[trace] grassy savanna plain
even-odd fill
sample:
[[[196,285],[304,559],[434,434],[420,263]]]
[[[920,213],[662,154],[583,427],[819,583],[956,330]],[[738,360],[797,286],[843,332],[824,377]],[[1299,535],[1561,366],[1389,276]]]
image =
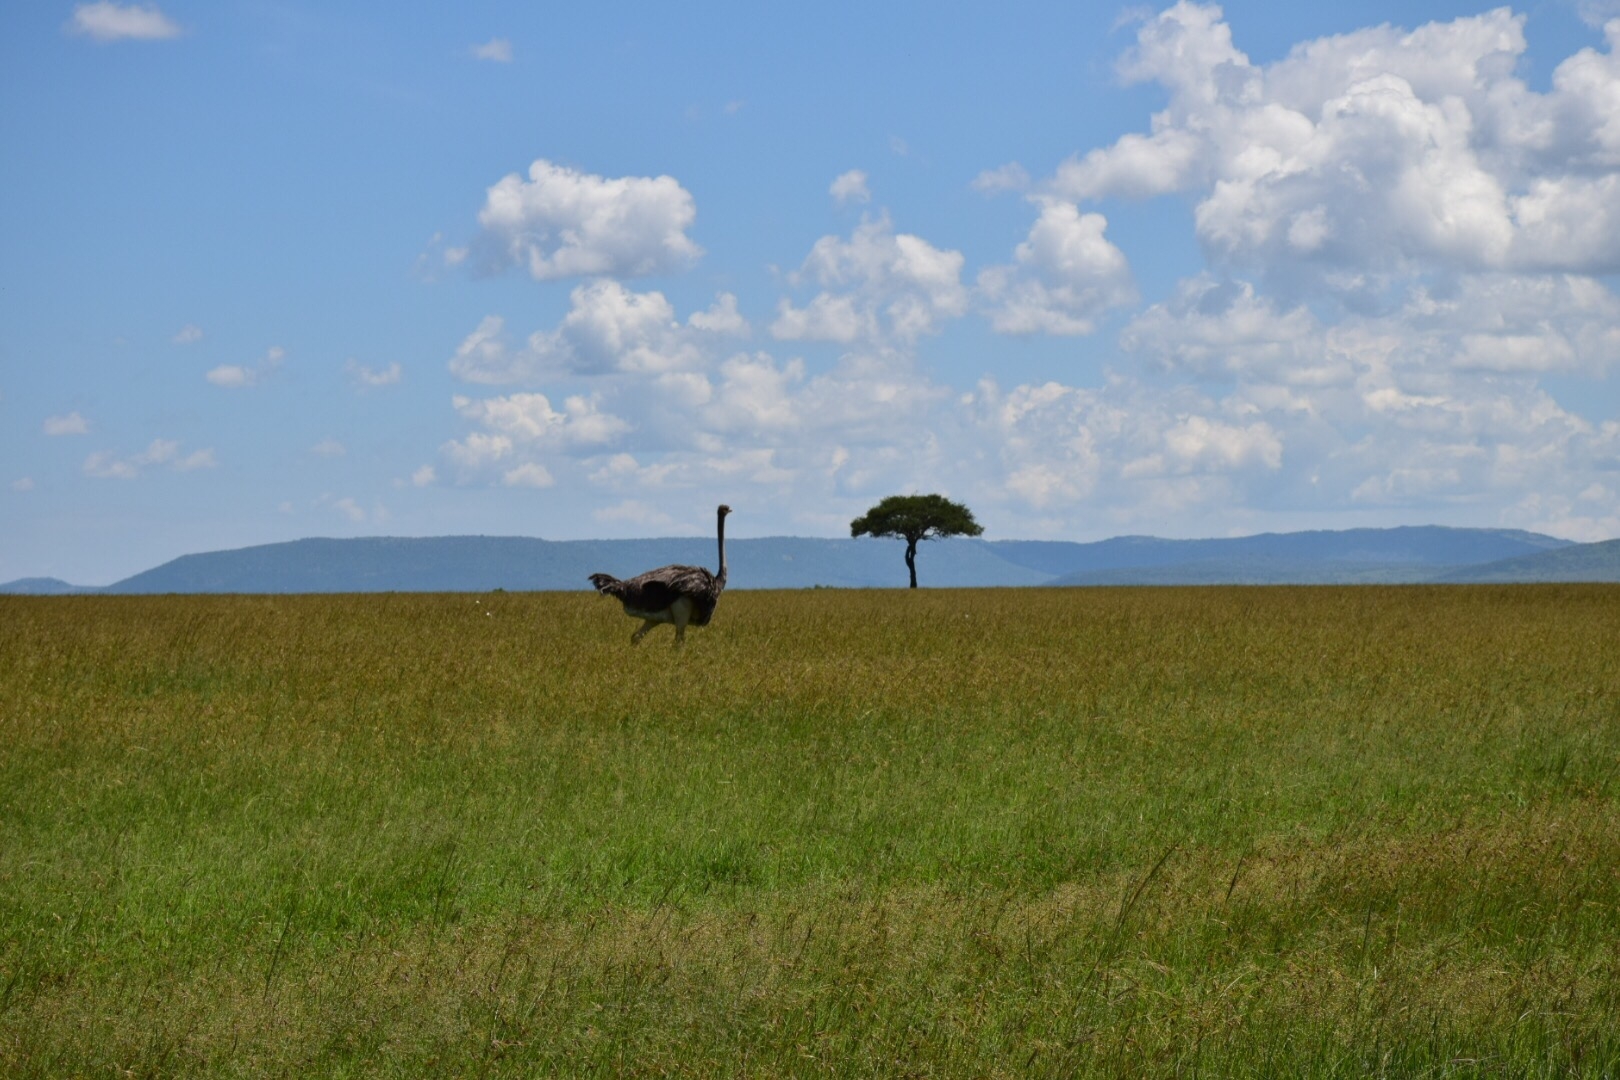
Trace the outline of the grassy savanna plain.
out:
[[[1617,1076],[1620,1064],[1620,588],[1599,586],[733,592],[679,653],[665,628],[634,649],[617,604],[582,594],[0,598],[0,1075],[56,1075]]]

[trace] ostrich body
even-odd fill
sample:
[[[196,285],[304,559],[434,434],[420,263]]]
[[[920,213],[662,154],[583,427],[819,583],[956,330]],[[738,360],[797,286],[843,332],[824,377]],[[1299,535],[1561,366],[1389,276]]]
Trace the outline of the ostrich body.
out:
[[[642,626],[632,634],[632,643],[637,645],[648,632],[661,623],[674,624],[677,646],[683,644],[686,625],[707,626],[728,578],[724,541],[725,518],[730,512],[729,506],[719,505],[717,513],[717,532],[719,548],[719,569],[716,575],[701,567],[675,564],[649,571],[627,580],[621,580],[604,573],[591,574],[589,580],[600,593],[620,600],[627,615],[644,620]]]

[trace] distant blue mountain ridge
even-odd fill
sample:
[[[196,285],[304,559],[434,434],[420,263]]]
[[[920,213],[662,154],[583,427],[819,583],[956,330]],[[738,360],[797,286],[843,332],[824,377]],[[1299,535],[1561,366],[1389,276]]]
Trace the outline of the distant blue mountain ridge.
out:
[[[60,579],[49,577],[30,577],[16,580],[0,585],[0,593],[23,595],[65,595],[101,591],[97,588],[76,586]]]
[[[1585,545],[1525,531],[1420,526],[1270,534],[1224,539],[1174,540],[1132,535],[1097,542],[946,540],[924,544],[918,554],[919,581],[925,587],[1235,584],[1374,584],[1512,581],[1620,581],[1620,540]],[[715,566],[714,538],[556,541],[518,537],[454,536],[425,538],[307,539],[184,556],[103,588],[82,588],[49,578],[28,578],[0,586],[0,592],[41,594],[276,593],[583,590],[589,573],[601,571],[625,577],[671,562]],[[729,588],[756,589],[905,587],[907,580],[900,541],[770,537],[728,540]]]

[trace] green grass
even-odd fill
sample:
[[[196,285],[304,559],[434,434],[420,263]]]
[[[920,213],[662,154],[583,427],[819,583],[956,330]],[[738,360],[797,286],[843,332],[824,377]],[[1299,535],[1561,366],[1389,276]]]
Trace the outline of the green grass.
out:
[[[586,594],[319,597],[0,598],[0,1076],[43,1075],[1620,1076],[1620,587],[1490,587],[736,592],[678,654],[662,630],[634,649],[618,607]]]

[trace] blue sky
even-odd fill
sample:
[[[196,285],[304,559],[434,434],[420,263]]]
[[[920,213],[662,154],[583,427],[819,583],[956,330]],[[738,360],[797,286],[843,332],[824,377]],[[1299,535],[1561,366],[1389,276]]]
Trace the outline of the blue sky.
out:
[[[1514,9],[1440,3],[1385,4],[599,5],[107,2],[9,4],[0,17],[0,581],[37,574],[102,585],[184,553],[311,536],[489,534],[566,538],[703,534],[724,500],[736,535],[847,535],[847,522],[885,494],[939,490],[972,505],[991,538],[1190,536],[1424,523],[1533,529],[1584,541],[1620,535],[1620,1],[1556,0]]]

